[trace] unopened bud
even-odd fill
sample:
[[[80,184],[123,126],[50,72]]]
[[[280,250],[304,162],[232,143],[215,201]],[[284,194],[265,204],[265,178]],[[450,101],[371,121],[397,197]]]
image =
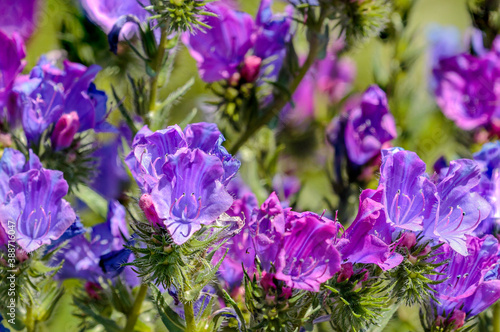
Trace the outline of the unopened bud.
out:
[[[340,273],[339,274],[337,280],[338,283],[340,283],[344,281],[349,279],[353,274],[353,264],[349,262],[349,263],[342,264]]]
[[[78,114],[73,110],[70,114],[63,114],[59,119],[56,124],[51,137],[52,144],[55,150],[60,150],[69,147],[73,141],[74,137],[80,126],[79,118]]]
[[[161,226],[162,225],[161,220],[158,216],[158,215],[155,209],[153,201],[152,196],[148,194],[143,194],[140,199],[139,202],[139,206],[143,211],[148,221],[153,225]]]
[[[241,70],[241,77],[247,82],[254,82],[258,77],[262,60],[260,57],[254,56],[253,55],[245,58],[243,66]]]

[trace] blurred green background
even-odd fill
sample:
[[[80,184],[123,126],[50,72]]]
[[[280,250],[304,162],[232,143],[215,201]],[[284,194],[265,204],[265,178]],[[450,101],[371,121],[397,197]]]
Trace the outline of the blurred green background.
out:
[[[390,104],[397,121],[399,137],[394,144],[417,152],[430,168],[436,159],[443,155],[450,159],[470,155],[469,151],[456,141],[463,135],[437,108],[428,86],[429,69],[427,65],[426,38],[429,24],[454,25],[462,32],[471,24],[464,0],[418,0],[409,19],[409,27],[405,33],[414,35],[409,45],[397,45],[374,39],[352,49],[345,55],[355,60],[357,68],[357,76],[353,90],[362,91],[375,82],[375,73],[387,73],[394,64],[394,52],[400,47],[418,50],[419,57],[410,72],[398,78],[398,93],[409,97],[390,99]],[[126,74],[139,75],[143,70],[141,63],[128,52],[119,57],[109,52],[105,33],[85,20],[77,1],[57,0],[47,0],[41,4],[38,29],[28,43],[26,74],[41,55],[50,52],[59,52],[64,48],[69,51],[67,55],[72,60],[79,59],[86,65],[95,63],[104,68],[99,75],[96,83],[98,87],[110,93],[112,84],[122,95],[127,96]],[[171,80],[162,90],[160,95],[164,96],[182,85],[191,77],[196,77],[196,83],[181,102],[174,109],[170,123],[181,121],[194,107],[202,108],[203,101],[210,97],[210,91],[198,77],[196,64],[182,45],[177,57]],[[304,185],[297,202],[298,208],[319,212],[329,207],[319,196],[332,197],[331,188],[326,184],[327,179],[323,170],[324,164],[318,163],[317,155],[305,155],[300,153],[290,159],[300,159],[300,177]],[[69,290],[57,309],[57,314],[47,326],[47,331],[76,331],[77,321],[72,317],[71,290],[78,282],[68,281],[63,285]],[[385,331],[420,331],[418,309],[402,307]],[[243,149],[240,158],[243,162],[242,174],[261,200],[266,194],[256,171],[255,159],[250,150]],[[255,15],[259,0],[239,0],[241,9]],[[325,154],[324,159],[331,158],[331,151],[324,149],[318,153]],[[119,119],[118,111],[111,115],[113,121]],[[282,8],[284,3],[277,3],[276,8]],[[197,120],[204,120],[199,111]],[[109,107],[114,107],[111,99]]]

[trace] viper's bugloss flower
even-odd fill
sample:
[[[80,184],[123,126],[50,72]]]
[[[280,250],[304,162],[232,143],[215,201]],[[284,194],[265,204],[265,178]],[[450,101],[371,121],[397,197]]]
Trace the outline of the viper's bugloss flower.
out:
[[[19,35],[15,32],[11,36],[7,35],[4,31],[0,30],[0,43],[2,47],[0,50],[0,123],[6,122],[11,126],[18,124],[20,117],[16,109],[16,98],[15,94],[12,90],[14,86],[16,78],[21,72],[26,64],[24,60],[25,54],[24,45]],[[9,7],[12,5],[5,5],[5,7]],[[6,11],[2,11],[2,15]]]
[[[283,203],[289,202],[290,198],[294,195],[298,193],[301,188],[301,182],[296,176],[290,175],[276,174],[273,179],[272,184],[274,192],[275,191],[282,202]]]
[[[452,161],[443,176],[434,183],[429,178],[425,173],[426,165],[414,152],[406,151],[400,148],[394,148],[382,151],[381,176],[379,186],[383,193],[383,204],[387,220],[395,229],[411,231],[423,231],[424,237],[435,241],[448,243],[454,250],[462,254],[466,255],[465,236],[473,233],[480,223],[489,215],[491,208],[487,201],[475,192],[480,180],[480,172],[479,165],[471,160],[463,159]]]
[[[183,34],[183,41],[193,57],[197,62],[201,78],[207,82],[215,82],[221,80],[228,80],[233,74],[238,73],[247,53],[253,49],[253,55],[261,58],[263,67],[260,72],[268,77],[275,76],[280,70],[285,52],[285,43],[290,39],[290,28],[291,22],[288,15],[275,15],[271,12],[269,0],[263,0],[260,5],[256,21],[248,14],[231,9],[227,5],[215,3],[207,5],[207,9],[217,15],[217,17],[207,17],[206,22],[211,28],[203,33],[191,34]]]
[[[52,146],[55,150],[60,150],[69,147],[73,141],[74,137],[78,130],[80,126],[78,115],[74,110],[70,114],[63,114],[56,123],[53,131],[51,136]]]
[[[44,169],[39,161],[37,156],[30,151],[30,159],[27,170],[12,176],[9,180],[9,191],[5,203],[0,206],[0,221],[5,230],[11,222],[16,223],[16,241],[27,252],[31,252],[52,241],[59,239],[63,234],[76,220],[76,215],[68,202],[62,198],[68,193],[68,185],[63,176],[63,172]]]
[[[214,256],[213,261],[218,262],[228,249],[228,251],[219,269],[219,277],[226,282],[230,289],[234,289],[241,286],[244,276],[242,264],[249,275],[255,272],[254,267],[255,253],[249,227],[252,211],[259,206],[255,196],[246,186],[241,179],[235,178],[228,184],[228,192],[235,197],[232,205],[226,212],[229,216],[238,217],[245,223],[242,230],[236,235],[231,238]]]
[[[137,0],[113,0],[109,1],[93,0],[79,0],[86,14],[91,21],[100,27],[107,34],[109,33],[119,18],[124,15],[133,15],[141,21],[145,20],[151,14],[146,10],[145,10]],[[135,33],[137,29],[136,25],[131,24],[121,30],[120,37],[130,38]],[[149,1],[142,1],[141,3],[145,5],[149,5]]]
[[[120,155],[123,154],[122,144],[121,144],[123,135],[118,135],[106,143],[105,142],[93,152],[92,157],[96,159],[95,170],[95,176],[89,186],[108,200],[112,200],[119,199],[121,194],[129,184],[130,180]]]
[[[228,153],[222,145],[224,138],[215,124],[205,123],[197,123],[186,126],[183,133],[177,125],[153,133],[146,127],[142,128],[135,137],[131,153],[126,158],[126,162],[144,194],[141,199],[141,205],[150,222],[158,224],[158,219],[168,229],[175,243],[181,244],[187,241],[195,231],[201,228],[201,224],[209,224],[216,220],[218,216],[227,210],[232,205],[232,198],[224,187],[238,170],[240,163]]]
[[[179,149],[187,147],[191,149],[199,149],[207,153],[218,157],[223,166],[224,172],[222,181],[225,185],[234,176],[239,168],[240,163],[236,158],[232,157],[222,145],[225,139],[218,129],[216,124],[208,123],[194,123],[186,126],[184,133],[176,124],[165,129],[153,132],[146,126],[141,129],[136,135],[133,141],[132,150],[124,160],[132,173],[143,193],[150,193],[153,187],[157,184],[159,179],[162,175],[163,166],[166,161],[167,155],[176,153]]]
[[[380,190],[365,189],[360,196],[358,213],[354,221],[345,231],[336,246],[342,256],[344,262],[354,264],[358,263],[367,264],[375,264],[384,270],[390,269],[402,263],[403,257],[397,253],[393,252],[391,247],[392,241],[392,226],[387,222],[383,204],[380,203],[384,191]]]
[[[492,121],[497,121],[500,117],[500,112],[498,94],[495,87],[500,78],[500,68],[498,65],[498,55],[493,51],[479,57],[467,54],[460,54],[452,57],[441,59],[438,65],[433,71],[435,79],[437,83],[435,90],[436,99],[437,103],[446,117],[455,122],[457,126],[465,130],[473,130],[482,127],[489,127]]]
[[[265,271],[270,272],[271,263],[276,267],[275,278],[283,281],[291,288],[313,291],[319,291],[320,284],[331,278],[334,274],[340,270],[340,255],[335,246],[336,238],[340,224],[311,212],[297,213],[287,209],[283,209],[275,193],[272,193],[259,209],[254,211],[251,227],[256,253],[259,257]]]
[[[2,0],[0,3],[2,10],[0,13],[0,30],[8,34],[12,35],[17,33],[25,40],[29,39],[36,27],[37,19],[37,12],[41,1],[37,0],[22,0],[14,2],[7,0]]]
[[[486,234],[491,234],[500,223],[500,142],[496,141],[484,145],[480,151],[474,154],[474,160],[478,163],[481,170],[481,177],[477,192],[490,203],[492,208],[488,217],[481,223],[475,233]]]
[[[490,234],[481,239],[471,236],[467,238],[466,243],[467,253],[466,257],[454,251],[446,245],[439,249],[441,254],[436,256],[439,262],[449,260],[449,263],[437,269],[445,275],[432,276],[434,280],[447,278],[444,282],[430,285],[436,292],[435,296],[439,302],[431,301],[432,306],[437,310],[437,314],[441,317],[433,317],[439,321],[451,314],[457,319],[454,324],[456,328],[463,326],[463,316],[469,318],[479,314],[500,299],[500,282],[497,270],[497,266],[499,261],[498,254],[499,247],[497,239]]]
[[[339,144],[345,145],[346,152],[348,157],[351,162],[357,165],[363,165],[378,155],[384,144],[396,138],[397,136],[395,121],[388,108],[387,99],[385,94],[378,86],[372,85],[363,94],[359,102],[353,102],[344,114],[333,119],[332,123],[327,131],[328,141],[336,148],[342,148],[336,146]]]
[[[126,240],[129,236],[125,216],[125,208],[116,201],[110,201],[107,215],[106,222],[93,226],[90,231],[90,242],[84,234],[73,237],[69,242],[67,246],[63,248],[57,258],[65,261],[57,276],[60,280],[71,278],[77,278],[97,282],[99,278],[107,276],[100,266],[101,257],[111,252],[122,250]]]
[[[0,204],[4,203],[7,199],[7,195],[10,190],[9,183],[9,179],[13,176],[23,171],[26,162],[25,157],[22,153],[14,149],[8,148],[4,148],[2,156],[0,159]]]
[[[22,123],[28,142],[38,142],[43,132],[51,125],[57,122],[62,115],[66,113],[76,112],[79,120],[78,133],[91,129],[98,131],[112,131],[112,127],[106,122],[107,112],[106,104],[107,98],[105,93],[97,89],[93,81],[100,69],[98,65],[93,65],[88,68],[80,64],[64,61],[64,69],[59,68],[45,57],[41,57],[37,65],[32,69],[29,79],[14,88],[19,94],[19,103],[23,113]]]
[[[162,220],[176,244],[184,244],[196,231],[200,229],[202,224],[209,224],[213,222],[231,206],[233,200],[222,183],[224,170],[221,160],[217,157],[206,153],[199,149],[182,148],[172,155],[168,155],[162,171],[162,175],[157,185],[153,188],[151,195],[157,214]]]

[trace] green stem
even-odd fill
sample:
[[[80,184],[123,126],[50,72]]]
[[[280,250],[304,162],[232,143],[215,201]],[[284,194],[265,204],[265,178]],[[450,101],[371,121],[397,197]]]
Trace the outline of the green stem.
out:
[[[186,331],[193,332],[197,331],[196,330],[196,325],[193,307],[192,302],[189,302],[184,304],[184,310],[186,326]]]
[[[158,46],[158,50],[155,57],[152,62],[152,69],[154,70],[155,76],[151,78],[150,84],[149,107],[149,112],[154,112],[156,109],[156,104],[158,84],[158,77],[162,67],[166,49],[167,35],[167,28],[162,26],[161,30],[161,34],[160,41]]]
[[[500,301],[494,304],[493,311],[493,332],[500,332]]]
[[[25,324],[27,331],[28,332],[32,332],[36,331],[35,328],[35,321],[33,315],[33,310],[31,305],[29,305],[26,309],[26,319]]]
[[[259,129],[271,121],[288,103],[302,80],[316,59],[321,46],[321,44],[318,35],[322,28],[325,17],[324,13],[322,13],[315,26],[315,34],[313,38],[311,38],[309,45],[309,50],[307,58],[295,77],[291,82],[288,88],[289,94],[281,94],[264,114],[255,124],[247,128],[243,134],[230,149],[231,154],[236,154],[241,146],[243,146],[249,138],[253,136]]]
[[[136,323],[140,314],[141,308],[147,294],[148,289],[148,285],[146,284],[141,284],[139,291],[135,300],[131,311],[127,319],[127,322],[125,327],[122,332],[133,332]]]

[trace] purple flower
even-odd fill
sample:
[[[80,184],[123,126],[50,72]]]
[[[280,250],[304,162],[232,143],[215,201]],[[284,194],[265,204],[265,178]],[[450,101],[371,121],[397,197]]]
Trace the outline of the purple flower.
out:
[[[485,144],[480,151],[474,154],[474,160],[477,161],[481,170],[481,177],[477,192],[490,203],[492,208],[489,216],[478,226],[479,233],[492,233],[500,223],[500,141]]]
[[[297,5],[302,5],[307,4],[311,6],[319,6],[319,1],[317,0],[287,0],[294,5],[299,6]]]
[[[249,14],[233,10],[223,4],[207,5],[207,9],[217,15],[217,17],[208,17],[205,23],[212,27],[205,32],[194,35],[186,33],[183,36],[183,42],[188,48],[192,57],[197,61],[200,75],[203,80],[207,82],[212,82],[229,79],[237,71],[240,64],[244,59],[246,54],[252,47],[255,41],[255,30],[253,18]]]
[[[358,263],[369,264],[376,264],[385,271],[399,265],[403,259],[401,255],[392,252],[390,245],[392,244],[392,234],[393,230],[390,224],[387,223],[384,209],[384,205],[380,203],[383,194],[382,190],[374,190],[368,189],[361,192],[358,213],[354,221],[344,233],[336,246],[341,254],[344,261],[354,264]]]
[[[107,99],[106,94],[102,91],[98,90],[92,82],[99,71],[101,67],[93,65],[88,68],[80,64],[64,61],[64,70],[60,69],[43,56],[30,73],[30,79],[16,86],[15,91],[19,93],[20,102],[23,112],[23,127],[29,142],[38,142],[43,132],[52,124],[57,122],[64,113],[76,112],[79,120],[78,132],[93,129],[97,131],[114,131],[106,121],[107,113],[106,105]]]
[[[229,216],[241,218],[245,224],[240,232],[229,240],[214,256],[213,261],[218,262],[222,257],[228,248],[228,252],[221,265],[219,271],[220,278],[226,282],[232,290],[242,284],[244,273],[242,267],[242,263],[247,273],[252,274],[254,270],[255,253],[250,232],[249,224],[251,220],[251,214],[254,209],[258,207],[258,203],[254,194],[246,190],[234,200],[232,205],[226,212]],[[239,183],[239,186],[246,186],[242,183]],[[234,179],[231,183],[235,182]]]
[[[62,251],[58,258],[60,260],[65,260],[63,266],[57,276],[60,280],[71,278],[78,278],[87,280],[97,282],[99,278],[107,276],[100,266],[101,257],[113,252],[121,250],[126,242],[125,239],[129,237],[125,216],[125,208],[116,201],[110,201],[107,218],[106,222],[94,226],[90,231],[90,242],[83,234],[72,238],[69,243]],[[136,285],[137,281],[131,284]],[[124,270],[131,270],[129,268]]]
[[[439,197],[436,214],[424,222],[425,233],[425,237],[437,239],[441,242],[447,242],[454,250],[463,255],[467,255],[466,246],[466,234],[471,234],[477,228],[481,221],[488,217],[491,209],[490,204],[476,192],[474,192],[480,181],[480,169],[477,163],[472,160],[460,159],[461,160],[451,161],[447,172],[443,179],[437,184],[437,192]]]
[[[466,130],[472,130],[484,126],[488,126],[494,116],[498,117],[498,100],[495,87],[500,77],[499,69],[497,65],[497,57],[490,54],[481,57],[477,57],[466,54],[459,54],[457,56],[441,59],[438,66],[434,70],[434,74],[437,84],[435,91],[437,103],[445,115],[454,122],[459,127]]]
[[[366,164],[369,160],[378,155],[384,143],[388,142],[397,137],[397,135],[394,118],[389,112],[386,96],[384,92],[378,87],[373,85],[367,89],[363,95],[359,106],[348,110],[347,120],[344,135],[347,152],[349,159],[354,163],[358,165]]]
[[[37,10],[41,2],[37,0],[22,0],[14,2],[8,0],[4,0],[0,2],[2,9],[0,13],[0,30],[12,35],[16,33],[20,34],[23,38],[25,40],[29,39],[36,27],[36,18]]]
[[[12,126],[16,125],[20,118],[17,112],[15,100],[16,98],[15,93],[12,91],[16,78],[21,72],[26,64],[27,63],[23,60],[25,56],[25,51],[23,43],[17,32],[10,37],[1,30],[0,31],[0,43],[2,47],[0,50],[0,123],[6,122]],[[8,8],[12,5],[3,6]],[[1,14],[5,13],[4,9]]]
[[[383,198],[381,202],[384,206],[387,222],[398,230],[423,231],[424,237],[435,241],[448,243],[454,250],[462,254],[466,255],[465,235],[471,235],[482,220],[486,218],[490,212],[490,204],[476,192],[480,178],[480,169],[476,162],[464,159],[452,161],[449,168],[442,171],[443,175],[434,184],[425,173],[426,165],[415,153],[397,148],[382,151],[381,179],[380,177],[379,187],[383,192]]]
[[[89,186],[108,200],[118,199],[124,190],[129,184],[129,177],[120,156],[123,152],[121,142],[122,135],[118,135],[110,141],[104,143],[93,153],[93,157],[96,159],[95,172],[95,177]]]
[[[292,103],[287,104],[280,113],[280,118],[283,123],[289,126],[299,129],[306,129],[314,118],[316,106],[315,98],[316,84],[315,79],[310,72],[308,72],[297,88],[292,97]]]
[[[331,278],[334,274],[340,270],[340,255],[335,246],[335,241],[339,227],[336,222],[310,212],[298,213],[283,209],[275,193],[272,193],[260,208],[255,210],[251,227],[256,253],[259,257],[265,271],[270,272],[272,262],[276,268],[275,278],[283,281],[291,288],[313,291],[319,291],[320,284]]]
[[[16,150],[9,148],[4,148],[2,156],[0,160],[0,205],[7,201],[7,195],[10,190],[9,183],[9,179],[13,176],[23,171],[25,163],[25,156],[20,152]]]
[[[105,1],[97,0],[79,0],[82,6],[89,19],[97,25],[99,25],[103,31],[107,34],[111,31],[112,27],[121,16],[129,14],[136,16],[140,21],[144,21],[150,14],[142,7],[138,1],[134,0],[122,0],[124,1],[110,0]],[[127,38],[131,38],[136,31],[136,27],[132,25],[121,31],[121,36]],[[149,1],[143,1],[143,5],[149,5]]]
[[[426,165],[414,152],[406,151],[399,148],[394,148],[387,150],[382,150],[382,164],[380,170],[381,175],[379,185],[379,189],[383,190],[383,203],[387,220],[388,223],[397,228],[413,231],[421,231],[423,228],[422,224],[424,219],[430,218],[434,205],[437,204],[436,191],[436,187],[425,175]]]
[[[335,49],[329,49],[324,59],[316,62],[314,66],[315,76],[315,82],[316,80],[318,90],[328,96],[331,103],[337,103],[343,99],[351,89],[353,83],[356,76],[356,69],[355,64],[350,58],[339,58],[335,52]]]
[[[176,125],[157,131],[153,133],[147,126],[143,127],[137,134],[134,139],[131,152],[125,159],[125,161],[131,171],[139,186],[144,193],[150,193],[162,174],[162,169],[168,154],[175,154],[178,149],[186,147],[193,149],[200,149],[208,154],[214,155],[218,157],[223,165],[224,173],[222,182],[225,184],[234,176],[239,168],[240,163],[237,159],[232,157],[222,145],[224,138],[215,124],[207,123],[194,123],[186,126],[184,132]]]
[[[272,184],[274,191],[278,193],[278,195],[283,202],[288,202],[292,196],[298,193],[301,187],[301,183],[299,179],[292,175],[288,175],[276,174],[273,179]]]
[[[224,169],[220,159],[215,156],[206,154],[203,150],[183,148],[173,155],[167,155],[167,159],[163,167],[163,173],[158,183],[153,189],[151,194],[158,217],[162,219],[163,223],[171,235],[175,243],[180,245],[187,241],[196,231],[200,229],[202,224],[209,224],[213,222],[232,205],[233,199],[227,192],[222,182],[224,178]]]
[[[436,256],[439,261],[449,260],[449,263],[442,266],[438,272],[444,273],[444,276],[431,276],[431,278],[438,279],[449,278],[443,282],[430,286],[437,291],[436,296],[440,303],[432,301],[432,305],[436,308],[439,315],[444,313],[443,318],[451,313],[458,311],[464,312],[468,318],[479,314],[500,299],[500,281],[495,270],[498,263],[498,254],[499,248],[497,239],[490,235],[488,235],[482,239],[474,237],[467,237],[466,244],[468,255],[464,256],[454,251],[448,246],[444,246],[440,249],[443,254]]]
[[[60,171],[48,170],[42,167],[37,156],[30,151],[29,169],[10,178],[9,183],[10,192],[8,193],[6,202],[0,207],[0,221],[5,230],[11,222],[16,223],[16,231],[17,243],[27,252],[33,251],[45,244],[50,244],[52,240],[56,240],[75,222],[76,216],[68,202],[62,198],[68,193],[68,185]]]
[[[202,79],[207,82],[212,82],[229,79],[240,70],[247,54],[251,49],[254,55],[262,60],[261,76],[275,77],[280,70],[285,52],[285,44],[290,40],[290,29],[291,23],[288,15],[281,14],[275,15],[270,11],[271,0],[262,0],[255,22],[249,14],[237,11],[224,4],[207,5],[208,10],[214,12],[219,17],[208,17],[206,23],[212,27],[205,32],[194,35],[184,34],[183,41],[198,64],[199,72]]]

